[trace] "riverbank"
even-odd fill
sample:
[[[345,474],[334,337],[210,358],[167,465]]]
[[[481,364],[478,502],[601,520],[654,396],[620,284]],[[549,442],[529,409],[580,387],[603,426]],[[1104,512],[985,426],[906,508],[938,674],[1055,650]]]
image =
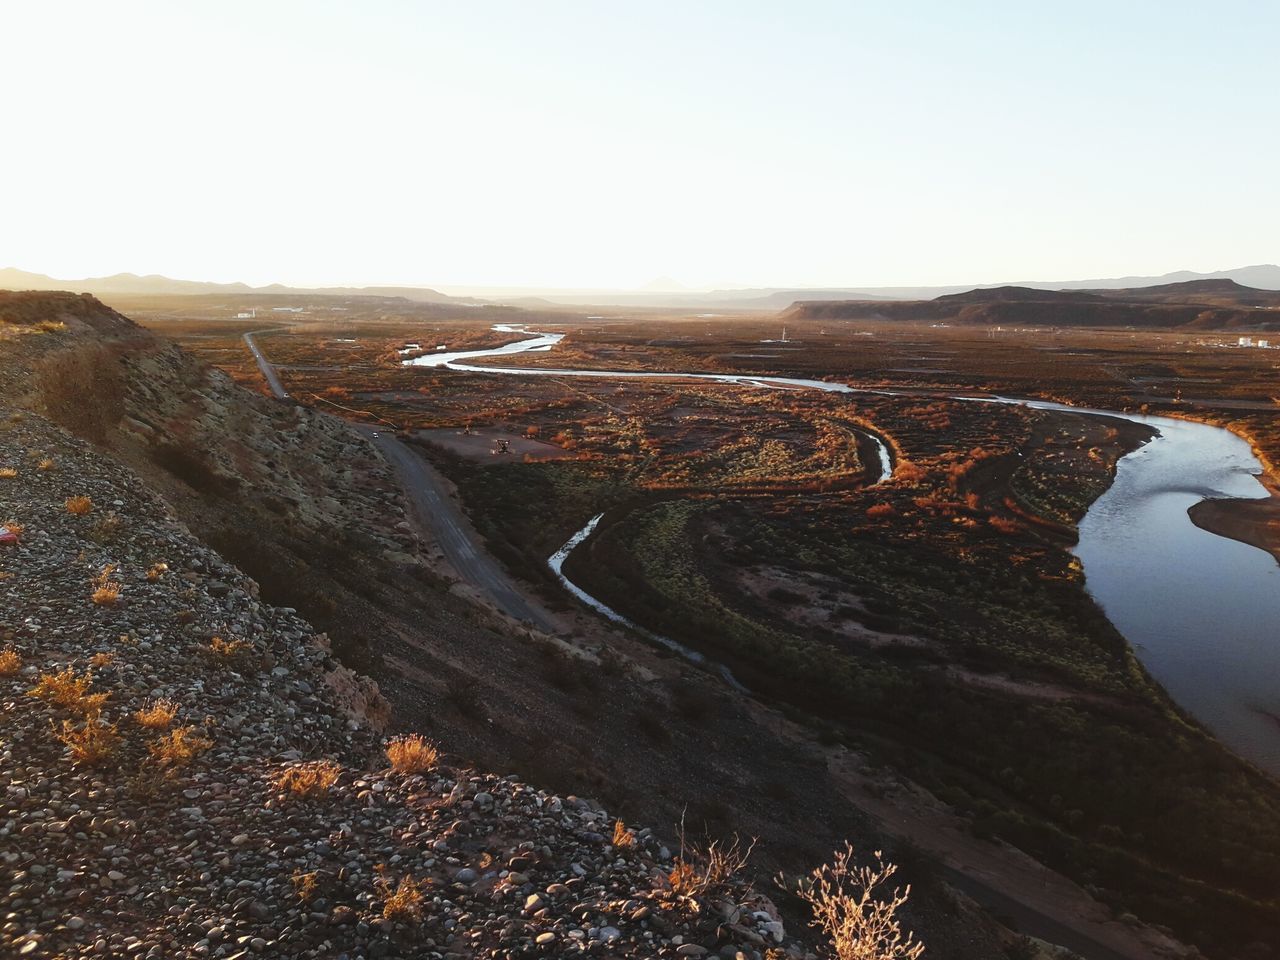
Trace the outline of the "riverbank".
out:
[[[1191,506],[1187,512],[1193,524],[1205,531],[1256,547],[1269,553],[1280,563],[1280,492],[1267,483],[1271,495],[1264,499],[1208,499]]]

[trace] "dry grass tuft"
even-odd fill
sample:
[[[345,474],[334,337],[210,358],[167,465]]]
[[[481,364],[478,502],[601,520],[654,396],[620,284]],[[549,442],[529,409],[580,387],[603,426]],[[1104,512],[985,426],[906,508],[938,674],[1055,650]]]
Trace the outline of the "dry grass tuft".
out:
[[[92,684],[92,677],[88,671],[78,676],[73,667],[69,666],[64,670],[46,672],[40,675],[35,685],[28,692],[30,696],[43,700],[56,706],[82,713],[86,716],[97,716],[107,698],[107,694],[92,694],[88,692]]]
[[[44,471],[51,471],[56,466],[54,459],[50,458],[42,458],[37,464],[37,469]]]
[[[210,640],[208,650],[210,655],[219,662],[227,663],[239,658],[241,654],[251,646],[247,641],[237,638],[226,640],[216,635]]]
[[[875,851],[875,865],[860,867],[853,862],[853,848],[846,842],[845,849],[835,851],[832,863],[820,866],[799,884],[796,894],[810,905],[814,916],[810,924],[828,936],[836,960],[916,960],[924,953],[924,946],[915,940],[912,934],[903,932],[896,914],[909,898],[910,886],[884,895],[877,890],[897,872],[896,865],[884,862],[881,852]]]
[[[195,726],[186,726],[171,730],[168,734],[149,744],[148,750],[152,757],[166,767],[183,767],[212,747],[212,741],[198,733]]]
[[[90,664],[96,668],[103,668],[111,665],[114,661],[114,653],[107,651],[101,651],[93,654],[90,660]]]
[[[82,516],[91,513],[93,509],[93,502],[90,497],[81,495],[68,497],[65,502],[66,511],[73,515]]]
[[[146,572],[146,579],[153,583],[159,581],[167,572],[169,568],[167,563],[159,562],[152,565]]]
[[[55,737],[69,749],[73,762],[79,765],[90,766],[102,763],[112,758],[117,751],[120,741],[116,724],[107,724],[95,715],[86,719],[83,725],[77,725],[69,720],[63,720],[60,733],[55,728]]]
[[[421,918],[424,895],[419,883],[409,874],[402,876],[398,884],[394,886],[386,876],[386,865],[379,864],[375,869],[378,875],[374,880],[375,888],[383,900],[383,919],[416,922]]]
[[[14,520],[10,520],[3,523],[3,526],[11,533],[15,536],[21,538],[25,531],[25,525]]]
[[[95,588],[90,598],[95,605],[102,606],[112,606],[117,603],[122,589],[122,583],[110,579],[118,567],[117,563],[109,563],[102,568],[92,581]]]
[[[22,659],[20,654],[12,647],[7,647],[0,651],[0,677],[7,677],[16,675],[20,670],[22,666]]]
[[[412,734],[394,737],[386,746],[386,754],[393,771],[404,774],[414,774],[426,772],[435,766],[439,758],[439,750],[435,744],[419,735]]]
[[[88,532],[88,538],[100,545],[104,545],[114,542],[118,537],[124,525],[118,514],[111,513],[95,522]]]
[[[323,760],[297,764],[279,771],[271,776],[271,783],[278,792],[287,793],[296,797],[310,799],[326,795],[339,778],[342,768],[338,763],[330,760]]]
[[[15,478],[19,475],[17,469],[10,467],[0,468],[0,479],[10,479]]]
[[[150,701],[140,709],[134,712],[133,717],[138,724],[146,729],[161,730],[168,729],[177,715],[178,705],[174,700],[167,698],[162,698],[154,701]]]
[[[119,582],[108,582],[94,589],[90,597],[92,603],[98,606],[113,606],[118,602],[122,587]]]
[[[619,818],[615,823],[612,840],[612,845],[619,850],[632,849],[636,844],[636,836],[634,832],[626,828],[624,822]]]

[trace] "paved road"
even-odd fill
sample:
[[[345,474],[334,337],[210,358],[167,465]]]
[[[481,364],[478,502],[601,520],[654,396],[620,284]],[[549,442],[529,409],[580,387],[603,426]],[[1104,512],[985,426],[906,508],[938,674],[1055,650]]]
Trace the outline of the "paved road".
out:
[[[489,597],[502,612],[518,620],[527,621],[544,630],[556,633],[557,627],[545,613],[533,605],[517,588],[513,580],[486,551],[479,537],[471,527],[458,504],[451,498],[441,477],[423,458],[391,434],[368,425],[356,424],[356,428],[380,450],[399,475],[403,489],[420,524],[430,531],[439,544],[446,558],[463,579]]]
[[[263,354],[254,339],[254,335],[258,333],[269,332],[264,329],[243,334],[242,339],[253,355],[264,377],[274,396],[280,399],[288,399],[289,395],[284,389],[274,367]]]

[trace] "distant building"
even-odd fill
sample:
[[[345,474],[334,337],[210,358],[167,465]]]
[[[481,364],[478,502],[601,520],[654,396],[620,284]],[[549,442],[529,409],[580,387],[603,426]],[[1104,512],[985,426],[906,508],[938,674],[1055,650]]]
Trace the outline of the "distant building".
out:
[[[1238,346],[1243,347],[1253,347],[1253,337],[1242,336],[1238,338]]]
[[[1268,339],[1258,339],[1256,342],[1256,346],[1260,348],[1269,348],[1270,344]]]
[[[256,318],[256,307],[247,312],[240,312],[236,314],[236,319],[252,319]]]

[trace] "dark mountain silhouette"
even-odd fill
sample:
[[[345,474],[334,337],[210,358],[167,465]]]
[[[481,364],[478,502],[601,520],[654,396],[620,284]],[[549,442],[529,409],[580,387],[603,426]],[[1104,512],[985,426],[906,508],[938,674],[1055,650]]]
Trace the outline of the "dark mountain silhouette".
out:
[[[1088,303],[1105,302],[1105,298],[1096,294],[1086,292],[1045,290],[1016,286],[1004,286],[992,288],[979,288],[961,293],[945,295],[935,298],[935,302],[960,303],[1010,302],[1037,302]]]
[[[157,275],[140,276],[128,273],[77,280],[64,280],[10,268],[0,268],[0,289],[27,290],[69,290],[100,295],[187,295],[206,294],[308,295],[399,297],[418,302],[474,304],[478,303],[595,306],[626,306],[640,308],[777,311],[799,302],[917,302],[958,295],[986,301],[1030,302],[1031,292],[1082,291],[1113,299],[1117,296],[1133,300],[1176,302],[1185,296],[1214,305],[1264,306],[1272,304],[1271,294],[1280,294],[1280,265],[1262,264],[1209,273],[1180,271],[1159,276],[1049,282],[1030,281],[1013,284],[826,288],[768,287],[696,291],[666,290],[620,291],[476,289],[467,291],[478,296],[450,296],[430,288],[397,286],[300,288],[276,284],[255,288],[242,283],[216,283],[173,279]]]
[[[57,279],[44,275],[11,268],[0,268],[0,289],[42,291],[65,290],[96,295],[154,295],[159,296],[229,294],[364,296],[379,297],[398,297],[410,300],[433,303],[476,303],[485,302],[469,298],[451,297],[429,288],[388,286],[374,287],[347,287],[303,288],[274,284],[257,288],[241,283],[219,283],[173,279],[158,275],[139,276],[131,273],[122,273],[105,277],[74,280]]]
[[[784,316],[799,319],[886,321],[928,321],[970,325],[1188,328],[1205,329],[1280,329],[1280,291],[1257,290],[1228,279],[1200,279],[1192,281],[1121,290],[1044,290],[1021,286],[980,288],[927,300],[875,301],[855,300],[796,303]]]

